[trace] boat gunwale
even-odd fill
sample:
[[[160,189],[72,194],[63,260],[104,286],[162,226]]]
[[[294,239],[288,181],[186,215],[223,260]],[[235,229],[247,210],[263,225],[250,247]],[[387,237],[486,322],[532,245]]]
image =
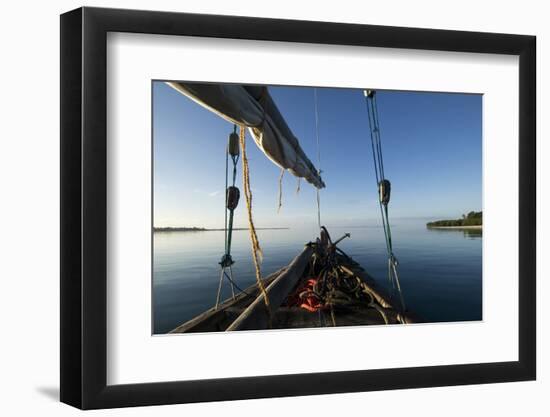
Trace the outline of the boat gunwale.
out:
[[[170,334],[177,334],[186,333],[194,327],[209,319],[214,315],[223,313],[237,303],[249,297],[255,299],[257,295],[251,295],[250,293],[254,291],[258,293],[258,283],[254,283],[235,296],[235,299],[230,297],[219,304],[218,308],[212,307],[192,318],[184,322],[167,333]],[[268,285],[287,269],[289,266],[285,266],[272,273],[261,281]]]

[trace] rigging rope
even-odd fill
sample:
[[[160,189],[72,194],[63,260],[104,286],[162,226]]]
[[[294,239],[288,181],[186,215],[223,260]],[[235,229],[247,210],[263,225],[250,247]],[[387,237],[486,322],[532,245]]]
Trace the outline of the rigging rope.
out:
[[[316,136],[317,152],[317,167],[319,178],[322,172],[321,169],[320,143],[319,138],[319,124],[318,105],[317,88],[314,88],[314,101],[315,123]],[[318,226],[321,230],[320,197],[320,190],[317,186],[316,189],[317,213]]]
[[[243,294],[244,294],[249,297],[252,297],[252,295],[245,290],[240,287],[231,277],[232,276],[228,275],[224,270],[223,273],[228,280],[229,280],[231,284],[233,284],[235,288]]]
[[[225,169],[225,195],[224,218],[225,241],[225,252],[223,253],[227,254],[227,246],[228,226],[228,220],[227,199],[228,179],[228,175],[229,167],[228,169],[229,151],[229,143],[226,148]],[[234,127],[234,132],[235,134],[236,125]]]
[[[225,215],[226,253],[230,258],[232,235],[234,210],[236,206],[232,208],[233,202],[229,200],[233,198],[232,192],[236,192],[235,188],[237,169],[237,165],[239,158],[239,154],[238,149],[235,149],[236,143],[232,143],[231,136],[227,146],[226,157],[226,198],[225,202],[226,206]],[[233,165],[232,178],[232,186],[228,188],[228,164],[229,156],[231,156]],[[235,124],[233,134],[236,135],[237,126]],[[229,223],[228,225],[227,212],[230,212],[229,219]],[[238,191],[237,193],[237,201],[238,199]]]
[[[250,236],[252,248],[252,252],[256,275],[256,280],[261,293],[262,293],[264,301],[269,316],[270,328],[271,326],[271,311],[269,299],[261,276],[260,262],[263,255],[259,242],[253,220],[252,213],[252,194],[250,185],[248,160],[246,152],[245,127],[244,125],[240,125],[240,129],[239,136],[242,155],[243,181],[243,186],[247,210]]]
[[[398,293],[401,306],[402,317],[406,309],[397,270],[398,262],[393,252],[393,246],[388,211],[388,206],[390,195],[391,183],[385,178],[380,133],[380,128],[378,112],[378,108],[376,100],[376,92],[372,90],[365,90],[364,93],[366,100],[367,111],[369,120],[371,143],[376,178],[379,196],[379,203],[388,256],[388,279],[393,291]]]
[[[239,157],[238,140],[238,136],[236,132],[237,127],[235,124],[233,133],[230,134],[226,148],[225,173],[225,195],[224,218],[225,250],[220,262],[221,270],[216,300],[215,309],[218,308],[221,296],[221,291],[224,277],[227,278],[231,285],[232,298],[235,299],[235,287],[239,288],[234,282],[232,275],[232,266],[234,262],[231,256],[231,246],[233,226],[234,211],[238,204],[239,196],[239,190],[235,186],[237,170],[237,165]],[[232,185],[229,187],[229,158],[231,157],[233,168]],[[226,269],[229,269],[229,276],[226,272]]]
[[[281,172],[279,178],[278,187],[279,185],[278,204],[277,213],[279,213],[282,206],[282,183],[285,171],[283,167],[281,170]]]

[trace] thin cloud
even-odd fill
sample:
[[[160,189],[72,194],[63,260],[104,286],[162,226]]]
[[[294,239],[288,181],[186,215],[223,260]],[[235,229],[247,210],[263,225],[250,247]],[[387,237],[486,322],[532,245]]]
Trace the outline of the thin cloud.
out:
[[[220,190],[213,191],[211,192],[207,192],[203,190],[199,189],[193,189],[193,193],[194,193],[210,197],[215,197],[221,194],[223,192]]]

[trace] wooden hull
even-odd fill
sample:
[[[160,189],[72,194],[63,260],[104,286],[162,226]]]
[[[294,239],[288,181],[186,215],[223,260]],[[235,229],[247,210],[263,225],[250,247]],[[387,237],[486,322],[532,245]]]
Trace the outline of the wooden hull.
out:
[[[375,282],[361,266],[346,256],[339,255],[339,264],[342,272],[357,279],[363,291],[369,295],[370,303],[353,301],[335,308],[311,312],[299,306],[289,304],[289,295],[307,279],[306,274],[313,251],[309,244],[288,266],[277,271],[263,280],[269,300],[270,310],[267,309],[264,298],[256,284],[251,286],[234,298],[229,298],[219,305],[217,309],[212,308],[172,330],[170,333],[184,333],[249,330],[306,328],[323,327],[412,323],[420,321],[410,311],[403,314],[393,305],[389,296]]]

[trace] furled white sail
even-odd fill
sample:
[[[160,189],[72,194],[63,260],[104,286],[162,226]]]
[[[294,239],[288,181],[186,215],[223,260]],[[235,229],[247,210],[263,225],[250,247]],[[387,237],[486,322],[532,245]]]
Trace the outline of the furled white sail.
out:
[[[242,124],[248,127],[257,145],[270,160],[280,167],[287,170],[295,176],[302,178],[318,188],[326,187],[317,170],[301,148],[298,140],[293,134],[274,102],[266,87],[260,86],[249,86],[234,84],[218,84],[167,82],[168,85],[223,118],[235,124]]]

